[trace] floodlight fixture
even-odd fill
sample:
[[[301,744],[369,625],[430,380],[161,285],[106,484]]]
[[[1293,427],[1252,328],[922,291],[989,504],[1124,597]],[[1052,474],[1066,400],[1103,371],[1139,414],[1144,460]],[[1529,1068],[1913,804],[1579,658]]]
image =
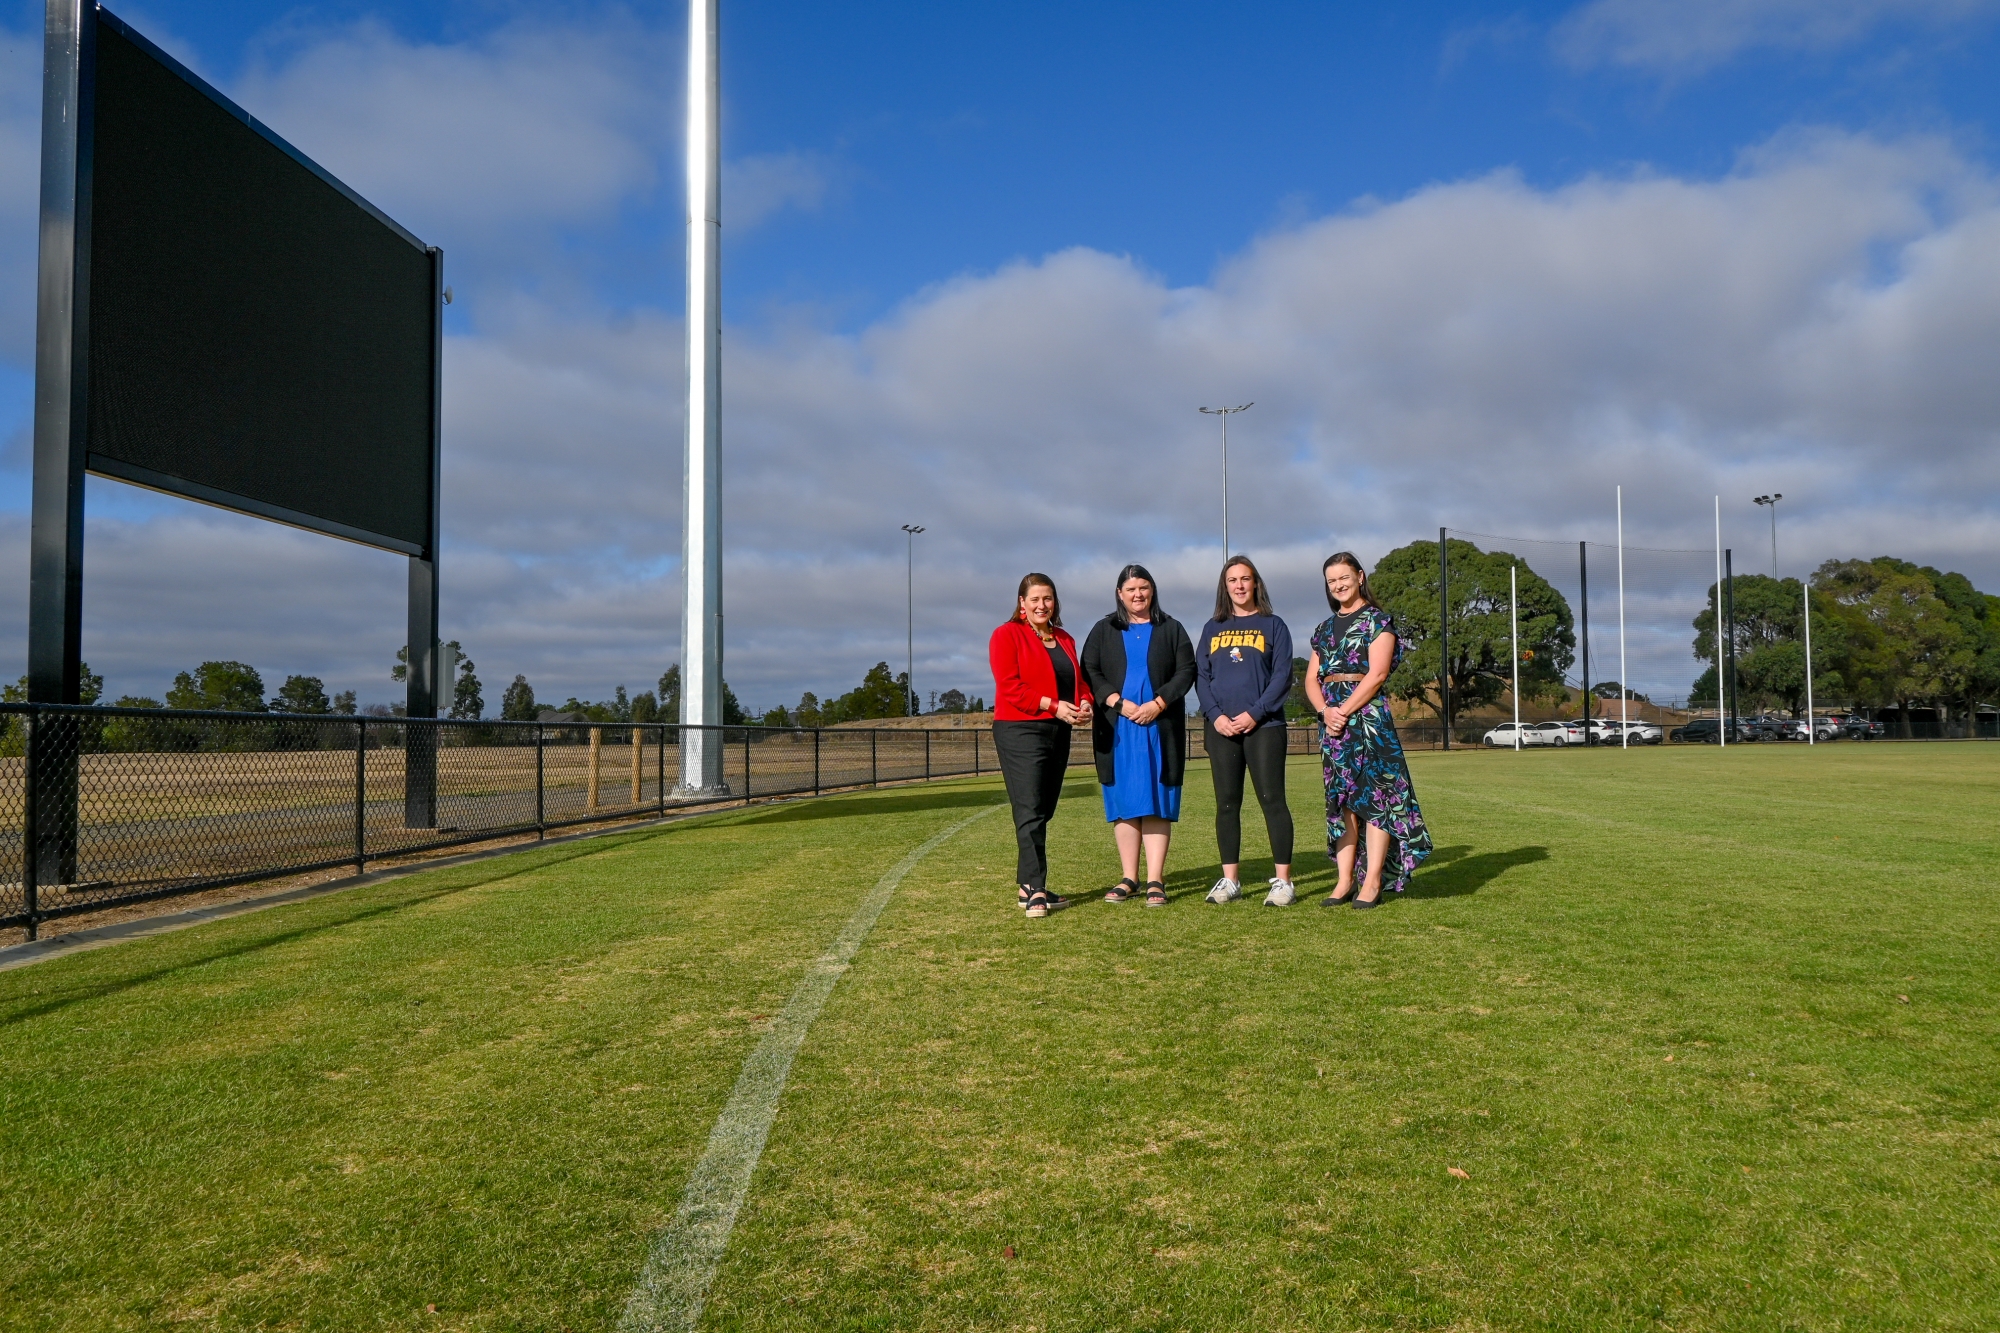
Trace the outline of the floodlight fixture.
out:
[[[1254,405],[1254,401],[1237,406],[1212,408],[1204,406],[1198,408],[1201,413],[1220,416],[1222,420],[1222,440],[1221,453],[1224,561],[1232,554],[1229,542],[1229,516],[1227,458],[1227,424],[1229,416],[1246,411]]]

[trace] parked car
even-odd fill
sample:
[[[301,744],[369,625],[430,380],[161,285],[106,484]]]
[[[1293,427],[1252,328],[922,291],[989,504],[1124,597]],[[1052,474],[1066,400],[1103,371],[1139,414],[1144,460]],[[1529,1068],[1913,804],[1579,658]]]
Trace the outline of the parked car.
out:
[[[1840,720],[1841,730],[1846,737],[1853,739],[1877,739],[1886,736],[1886,728],[1882,723],[1857,715],[1850,715]]]
[[[1636,719],[1627,721],[1624,726],[1628,744],[1661,744],[1665,738],[1664,730],[1656,723]],[[1618,743],[1615,732],[1612,743]]]
[[[1587,725],[1587,736],[1591,742],[1602,745],[1614,745],[1618,743],[1619,737],[1618,724],[1616,720],[1599,716],[1591,718]]]
[[[1844,734],[1840,726],[1833,718],[1798,719],[1790,721],[1791,739],[1803,740],[1810,739],[1821,742],[1826,742],[1841,738]]]
[[[1581,722],[1558,720],[1532,724],[1523,730],[1533,730],[1543,738],[1536,743],[1560,746],[1585,743],[1585,732]]]
[[[1722,724],[1718,719],[1699,718],[1671,731],[1669,739],[1679,742],[1718,744],[1724,735]],[[1740,743],[1751,738],[1733,719],[1727,730],[1727,742]]]
[[[1803,733],[1797,729],[1794,719],[1768,715],[1761,715],[1748,719],[1742,719],[1740,723],[1746,740],[1786,740],[1803,739]]]
[[[1522,723],[1519,729],[1519,743],[1521,747],[1567,744],[1568,734],[1560,723],[1554,724]],[[1484,745],[1495,748],[1516,748],[1515,723],[1503,722],[1488,730],[1482,738]]]

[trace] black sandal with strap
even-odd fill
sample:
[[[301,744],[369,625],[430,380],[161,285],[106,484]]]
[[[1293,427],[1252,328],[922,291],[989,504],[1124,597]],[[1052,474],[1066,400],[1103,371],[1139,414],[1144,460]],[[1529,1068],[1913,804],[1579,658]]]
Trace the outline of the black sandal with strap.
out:
[[[1127,901],[1141,893],[1141,886],[1134,880],[1128,877],[1120,880],[1104,893],[1104,901],[1115,903]]]
[[[1163,882],[1155,880],[1146,883],[1146,898],[1145,907],[1163,907],[1167,905],[1168,900]]]

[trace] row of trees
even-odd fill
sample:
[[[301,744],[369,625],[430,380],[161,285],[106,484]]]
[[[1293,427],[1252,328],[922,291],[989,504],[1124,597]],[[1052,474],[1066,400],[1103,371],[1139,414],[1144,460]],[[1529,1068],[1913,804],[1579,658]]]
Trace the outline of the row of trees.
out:
[[[1978,591],[1966,576],[1886,556],[1867,560],[1830,560],[1810,577],[1813,696],[1816,702],[1899,710],[1901,730],[1908,735],[1912,709],[1927,706],[1943,711],[1948,726],[1974,730],[1972,715],[1981,703],[2000,698],[2000,597]],[[1735,684],[1738,708],[1782,707],[1796,714],[1803,708],[1807,668],[1804,644],[1806,588],[1799,580],[1746,575],[1733,580]],[[1694,619],[1694,654],[1713,660],[1717,644],[1716,589],[1711,586],[1708,606]],[[1693,684],[1693,698],[1715,703],[1718,673],[1711,664]]]

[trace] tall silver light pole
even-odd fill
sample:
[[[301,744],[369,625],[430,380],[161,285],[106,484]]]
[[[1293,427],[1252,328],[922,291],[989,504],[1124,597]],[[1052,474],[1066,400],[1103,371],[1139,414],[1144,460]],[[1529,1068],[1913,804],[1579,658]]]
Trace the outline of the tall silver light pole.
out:
[[[1775,513],[1777,504],[1783,497],[1781,493],[1773,493],[1753,498],[1753,502],[1761,506],[1767,507],[1770,513],[1772,556],[1772,578],[1777,579],[1778,572],[1777,548],[1775,526]]]
[[[917,698],[914,687],[913,644],[913,536],[925,532],[924,526],[905,524],[900,529],[906,533],[906,705],[908,716],[917,713]]]
[[[1224,560],[1228,559],[1233,552],[1229,543],[1229,512],[1227,458],[1227,416],[1245,411],[1255,404],[1251,402],[1239,406],[1217,408],[1201,407],[1197,410],[1205,414],[1217,415],[1222,418],[1222,491]]]
[[[684,465],[684,587],[681,721],[693,728],[722,722],[722,639],[720,362],[718,0],[690,0],[686,124],[687,274],[686,362],[687,376]],[[696,730],[682,731],[680,795],[724,793],[722,735]]]

